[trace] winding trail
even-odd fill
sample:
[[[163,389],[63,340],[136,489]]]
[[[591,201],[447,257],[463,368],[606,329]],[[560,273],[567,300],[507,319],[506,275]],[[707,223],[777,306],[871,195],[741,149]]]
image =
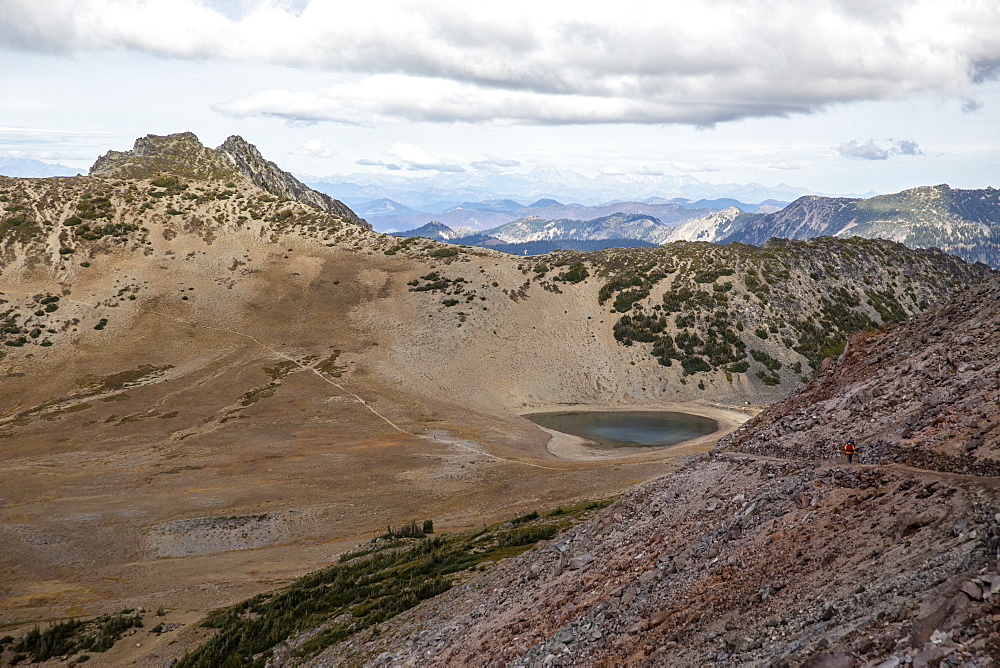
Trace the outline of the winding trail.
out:
[[[194,326],[226,333],[247,339],[276,356],[292,362],[302,370],[310,371],[325,382],[335,387],[345,394],[350,396],[397,432],[416,438],[435,441],[469,451],[495,460],[537,468],[560,471],[564,469],[502,457],[465,444],[455,440],[450,440],[431,435],[417,434],[404,429],[370,405],[365,399],[324,375],[321,371],[312,366],[306,366],[293,357],[266,344],[249,334],[235,330],[208,325],[151,310],[147,312],[161,317]]]
[[[495,460],[529,467],[555,471],[565,471],[564,467],[557,467],[503,457],[466,444],[457,439],[449,439],[433,435],[413,433],[405,429],[380,412],[362,397],[326,376],[319,370],[312,366],[305,365],[293,357],[266,344],[250,334],[233,329],[209,325],[154,310],[147,310],[143,312],[166,319],[209,330],[221,332],[246,339],[277,357],[291,362],[302,370],[310,371],[323,381],[335,387],[344,394],[349,396],[398,433],[455,447]],[[80,304],[95,309],[99,304],[63,296],[64,301]],[[13,290],[0,290],[0,294],[6,293],[32,296],[32,293]],[[633,462],[614,460],[615,464],[628,464]],[[609,459],[607,463],[613,463]]]
[[[421,439],[434,441],[462,449],[496,460],[530,467],[556,471],[561,471],[566,469],[502,457],[465,444],[456,440],[451,440],[432,435],[417,434],[404,429],[370,405],[365,399],[329,378],[316,368],[304,365],[293,357],[262,342],[250,334],[227,328],[208,325],[153,310],[147,310],[146,313],[192,326],[222,332],[247,339],[275,356],[292,362],[302,370],[310,371],[327,383],[335,387],[345,394],[351,397],[394,430],[402,434]],[[99,304],[63,297],[64,301],[75,303],[94,308]],[[2,289],[0,295],[8,293],[29,296],[33,296],[33,293],[7,289]]]
[[[778,463],[805,464],[816,463],[820,469],[887,470],[903,473],[907,473],[941,481],[963,482],[976,484],[992,488],[1000,488],[1000,477],[980,476],[921,468],[895,462],[873,463],[852,463],[842,462],[835,459],[821,460],[811,460],[786,458],[735,451],[722,450],[709,453],[717,459],[748,460]]]

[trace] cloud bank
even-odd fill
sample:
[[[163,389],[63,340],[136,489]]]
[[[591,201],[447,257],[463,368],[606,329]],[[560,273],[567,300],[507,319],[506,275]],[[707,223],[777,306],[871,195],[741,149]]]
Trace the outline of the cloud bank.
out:
[[[335,155],[334,152],[327,148],[323,142],[319,140],[310,140],[301,144],[293,153],[297,155],[326,158]]]
[[[916,141],[904,140],[888,140],[887,145],[882,145],[870,139],[863,143],[855,139],[844,143],[835,148],[842,157],[850,159],[867,160],[887,160],[890,156],[899,155],[917,156],[923,153]]]
[[[853,0],[748,0],[740,3],[682,0],[661,3],[653,14],[647,1],[625,0],[614,3],[543,3],[513,0],[501,4],[444,0],[431,4],[410,0],[373,0],[363,3],[260,0],[239,11],[205,0],[4,0],[0,5],[0,48],[33,52],[134,51],[175,58],[261,63],[346,75],[348,83],[311,90],[267,90],[219,103],[218,110],[231,115],[276,117],[294,123],[320,122],[371,124],[412,121],[536,125],[628,123],[711,125],[732,120],[813,112],[843,102],[899,99],[919,91],[972,100],[977,87],[1000,77],[1000,3],[971,0],[873,0],[864,4]]]

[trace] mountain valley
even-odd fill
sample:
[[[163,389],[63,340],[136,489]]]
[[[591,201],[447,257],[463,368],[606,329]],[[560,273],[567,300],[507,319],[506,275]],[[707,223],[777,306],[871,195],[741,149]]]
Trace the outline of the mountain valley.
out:
[[[572,529],[513,561],[504,561],[390,622],[329,647],[367,662],[469,662],[486,655],[556,665],[556,657],[606,657],[610,662],[797,661],[819,653],[889,654],[932,590],[976,580],[980,598],[946,613],[953,636],[994,648],[986,620],[995,573],[995,461],[997,272],[937,250],[912,249],[894,241],[855,237],[712,244],[755,229],[748,214],[727,209],[704,225],[698,211],[677,206],[678,224],[709,240],[526,256],[423,238],[381,235],[343,203],[302,184],[237,136],[213,150],[184,134],[140,137],[132,150],[100,157],[88,176],[23,179],[0,177],[0,564],[9,576],[0,587],[0,624],[19,635],[39,623],[130,609],[163,610],[171,631],[115,645],[100,661],[166,665],[205,642],[213,631],[198,626],[210,611],[289,584],[391,528],[430,517],[439,533],[474,529],[522,514],[596,502]],[[696,442],[636,455],[604,458],[583,442],[561,449],[523,414],[551,410],[598,408],[679,410],[716,419],[718,431]],[[848,567],[848,542],[871,560],[888,554],[882,578],[810,580],[813,572]],[[860,441],[860,467],[827,460],[845,428]],[[801,609],[810,586],[823,587],[818,616]],[[935,551],[945,556],[906,580],[902,574]],[[913,634],[904,649],[923,649],[933,630]],[[923,488],[937,505],[929,515],[914,495]],[[891,608],[867,600],[895,588]],[[752,610],[755,623],[720,610]],[[722,586],[736,572],[753,575]],[[313,652],[319,665],[337,659]]]

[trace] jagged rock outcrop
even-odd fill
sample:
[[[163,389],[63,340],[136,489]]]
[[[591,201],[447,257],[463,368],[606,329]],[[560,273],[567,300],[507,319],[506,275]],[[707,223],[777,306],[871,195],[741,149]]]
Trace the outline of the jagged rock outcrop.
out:
[[[203,180],[223,180],[237,177],[238,173],[234,166],[220,159],[218,153],[203,145],[192,131],[162,136],[150,134],[136,139],[132,150],[122,152],[113,150],[98,158],[90,170],[89,176],[134,179],[145,179],[167,174]]]
[[[279,197],[295,200],[339,215],[357,220],[357,215],[341,202],[308,187],[289,173],[280,169],[274,162],[265,159],[256,147],[237,135],[232,135],[215,150],[230,159],[237,169],[261,189]]]
[[[245,180],[276,197],[298,201],[366,226],[346,205],[303,184],[289,173],[282,170],[273,162],[265,159],[256,147],[234,134],[216,149],[205,147],[193,132],[184,132],[164,136],[150,135],[137,139],[132,150],[124,152],[111,151],[97,159],[90,171],[90,176],[142,179],[165,175],[178,176],[202,180],[219,180],[236,179]]]

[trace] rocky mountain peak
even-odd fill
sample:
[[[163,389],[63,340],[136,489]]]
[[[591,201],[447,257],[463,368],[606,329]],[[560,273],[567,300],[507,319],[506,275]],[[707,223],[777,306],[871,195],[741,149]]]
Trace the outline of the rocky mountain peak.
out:
[[[244,180],[277,197],[295,200],[357,222],[361,221],[356,214],[339,201],[310,188],[263,156],[257,148],[239,136],[231,136],[215,150],[205,146],[192,131],[162,136],[152,134],[136,139],[132,150],[123,152],[111,151],[99,158],[90,170],[90,176],[121,178],[148,178],[166,173],[200,180]]]
[[[166,173],[190,178],[211,180],[230,179],[238,175],[232,165],[219,159],[219,155],[211,149],[204,146],[193,132],[184,132],[163,136],[150,134],[136,139],[132,151],[110,151],[99,158],[90,169],[90,176],[121,178],[147,178]]]
[[[266,159],[256,147],[237,135],[232,135],[214,151],[225,158],[245,177],[262,189],[276,196],[299,201],[336,214],[357,220],[357,216],[345,205],[327,195],[311,189],[289,173],[280,169],[275,163]]]

